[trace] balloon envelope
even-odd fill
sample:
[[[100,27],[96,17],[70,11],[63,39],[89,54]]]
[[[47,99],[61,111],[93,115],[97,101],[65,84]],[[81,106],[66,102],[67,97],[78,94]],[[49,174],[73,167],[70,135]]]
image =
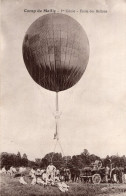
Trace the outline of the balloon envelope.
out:
[[[62,14],[48,14],[43,16],[42,16],[32,23],[25,35],[23,43],[23,56],[25,64],[29,73],[34,80],[36,82],[43,87],[49,90],[57,92],[65,90],[71,87],[77,83],[83,74],[86,68],[88,62],[89,56],[89,44],[87,36],[84,30],[80,24],[75,20],[69,16]]]

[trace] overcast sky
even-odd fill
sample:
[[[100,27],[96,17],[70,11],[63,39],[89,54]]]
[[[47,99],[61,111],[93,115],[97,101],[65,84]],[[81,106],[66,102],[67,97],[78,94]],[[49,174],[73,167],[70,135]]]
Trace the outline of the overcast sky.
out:
[[[17,153],[19,151],[27,154],[29,159],[41,158],[47,153],[53,151],[54,146],[54,142],[53,138],[55,130],[55,122],[54,118],[55,108],[55,93],[44,89],[35,83],[30,76],[23,61],[22,52],[22,44],[25,33],[33,21],[47,13],[32,13],[24,12],[24,9],[32,10],[41,9],[54,9],[60,12],[61,9],[74,9],[79,11],[75,13],[65,13],[78,21],[82,25],[88,36],[90,47],[90,56],[86,71],[80,81],[72,88],[63,92],[59,93],[59,104],[61,113],[60,124],[60,139],[65,155],[80,154],[84,149],[88,149],[89,153],[103,157],[115,154],[126,155],[126,1],[120,0],[115,1],[109,0],[64,0],[60,1],[56,0],[3,0],[2,3],[2,56],[1,89],[1,151]],[[90,10],[107,10],[107,13],[80,13],[79,9]],[[59,146],[56,151],[60,152]]]

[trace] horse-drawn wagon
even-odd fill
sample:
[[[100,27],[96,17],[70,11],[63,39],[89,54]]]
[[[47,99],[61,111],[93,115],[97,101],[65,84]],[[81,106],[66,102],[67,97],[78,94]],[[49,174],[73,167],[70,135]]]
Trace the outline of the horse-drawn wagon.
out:
[[[90,167],[86,167],[80,170],[80,177],[81,181],[88,182],[95,184],[99,184],[102,180],[103,182],[103,180],[105,176],[105,170],[104,168],[94,169]]]

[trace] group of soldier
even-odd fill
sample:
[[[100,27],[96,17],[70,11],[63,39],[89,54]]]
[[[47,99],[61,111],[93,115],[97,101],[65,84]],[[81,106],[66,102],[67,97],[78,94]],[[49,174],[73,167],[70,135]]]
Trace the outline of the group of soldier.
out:
[[[72,181],[80,181],[78,180],[83,178],[80,178],[84,176],[85,175],[81,175],[81,173],[79,169],[63,169],[65,168],[58,170],[51,162],[47,167],[46,169],[40,169],[32,168],[30,171],[28,176],[32,179],[31,184],[32,185],[38,184],[42,184],[44,186],[50,185],[54,185],[61,186],[60,188],[62,189],[63,182],[65,187],[67,192],[68,188],[68,187],[66,183],[71,180]],[[100,165],[98,161],[98,164],[95,163],[92,170],[93,171],[97,170],[100,171],[100,176],[101,174],[102,179],[104,179],[104,182],[109,183],[107,182],[116,183],[126,183],[126,165],[124,168],[110,165],[107,165],[104,167],[103,168],[101,163]],[[27,184],[24,179],[26,168],[24,167],[20,167],[18,170],[12,166],[9,170],[6,170],[5,167],[2,168],[1,173],[6,173],[12,175],[10,176],[19,177],[21,178],[19,180],[21,184]]]
[[[126,166],[122,167],[115,166],[114,168],[114,166],[112,167],[110,166],[109,168],[108,164],[105,168],[105,181],[107,182],[111,181],[109,182],[118,183],[126,183]]]
[[[46,169],[36,169],[32,168],[30,171],[29,175],[32,179],[31,183],[32,185],[39,184],[43,185],[44,187],[48,185],[56,186],[58,187],[60,191],[65,192],[67,192],[69,187],[66,183],[66,178],[64,178],[63,174],[62,176],[60,170],[56,169],[56,168],[51,162]],[[67,173],[67,170],[66,171]]]
[[[66,181],[64,177],[60,175],[60,172],[51,162],[46,169],[40,169],[32,168],[27,176],[31,179],[31,180],[30,184],[33,185],[37,184],[42,185],[45,187],[48,185],[49,186],[54,186],[58,187],[59,190],[63,192],[67,192],[69,187],[66,183],[65,181]],[[26,170],[28,170],[24,167],[22,167],[18,168],[18,172],[13,166],[8,170],[6,170],[5,167],[2,168],[1,173],[8,174],[11,176],[15,177],[19,177],[19,180],[20,184],[25,185],[29,183],[29,181],[27,181],[25,177],[26,177]]]

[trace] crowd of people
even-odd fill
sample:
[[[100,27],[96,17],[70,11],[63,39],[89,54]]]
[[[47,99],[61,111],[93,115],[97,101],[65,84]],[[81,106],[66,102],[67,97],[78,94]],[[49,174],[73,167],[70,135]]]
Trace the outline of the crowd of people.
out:
[[[32,168],[29,173],[28,176],[31,180],[30,184],[33,185],[37,184],[42,185],[45,187],[48,186],[54,186],[58,187],[60,191],[65,192],[67,192],[69,187],[66,182],[66,180],[63,175],[60,175],[60,172],[51,162],[46,169],[40,169]],[[24,177],[25,177],[26,168],[24,167],[19,167],[18,172],[13,166],[8,170],[6,170],[4,166],[0,172],[5,174],[9,174],[11,176],[15,177],[19,177],[19,182],[24,185],[28,184]],[[67,170],[66,171],[67,173]]]
[[[105,168],[105,182],[107,182],[108,184],[109,181],[115,183],[126,183],[126,166],[122,167],[115,166],[115,167],[111,165],[109,167],[108,164]]]
[[[67,182],[77,180],[79,181],[80,176],[81,178],[80,170],[60,169],[62,170],[57,169],[51,162],[47,167],[46,169],[35,168],[31,168],[28,174],[28,177],[31,179],[30,184],[33,185],[37,184],[45,186],[49,185],[53,186],[57,186],[62,192],[64,192],[68,191],[69,186],[68,186]],[[101,172],[100,174],[104,182],[109,183],[109,182],[114,183],[126,183],[126,166],[122,168],[123,167],[119,167],[115,166],[115,167],[111,164],[104,167],[102,167],[102,164],[98,162],[99,163],[96,162],[93,166],[91,172],[93,172],[96,170]],[[11,176],[15,177],[19,177],[19,182],[24,185],[28,183],[24,178],[26,173],[25,173],[27,169],[24,167],[19,167],[18,170],[12,166],[11,166],[9,170],[6,170],[4,166],[0,172],[2,173],[8,174]]]
[[[43,168],[42,170],[38,169],[36,171],[33,167],[31,170],[29,174],[32,179],[31,184],[33,185],[38,184],[42,184],[44,187],[48,185],[55,186],[56,186],[63,192],[64,192],[68,191],[68,187],[69,187],[65,182],[63,178],[60,178],[60,171],[56,169],[56,168],[51,162],[45,171]]]

